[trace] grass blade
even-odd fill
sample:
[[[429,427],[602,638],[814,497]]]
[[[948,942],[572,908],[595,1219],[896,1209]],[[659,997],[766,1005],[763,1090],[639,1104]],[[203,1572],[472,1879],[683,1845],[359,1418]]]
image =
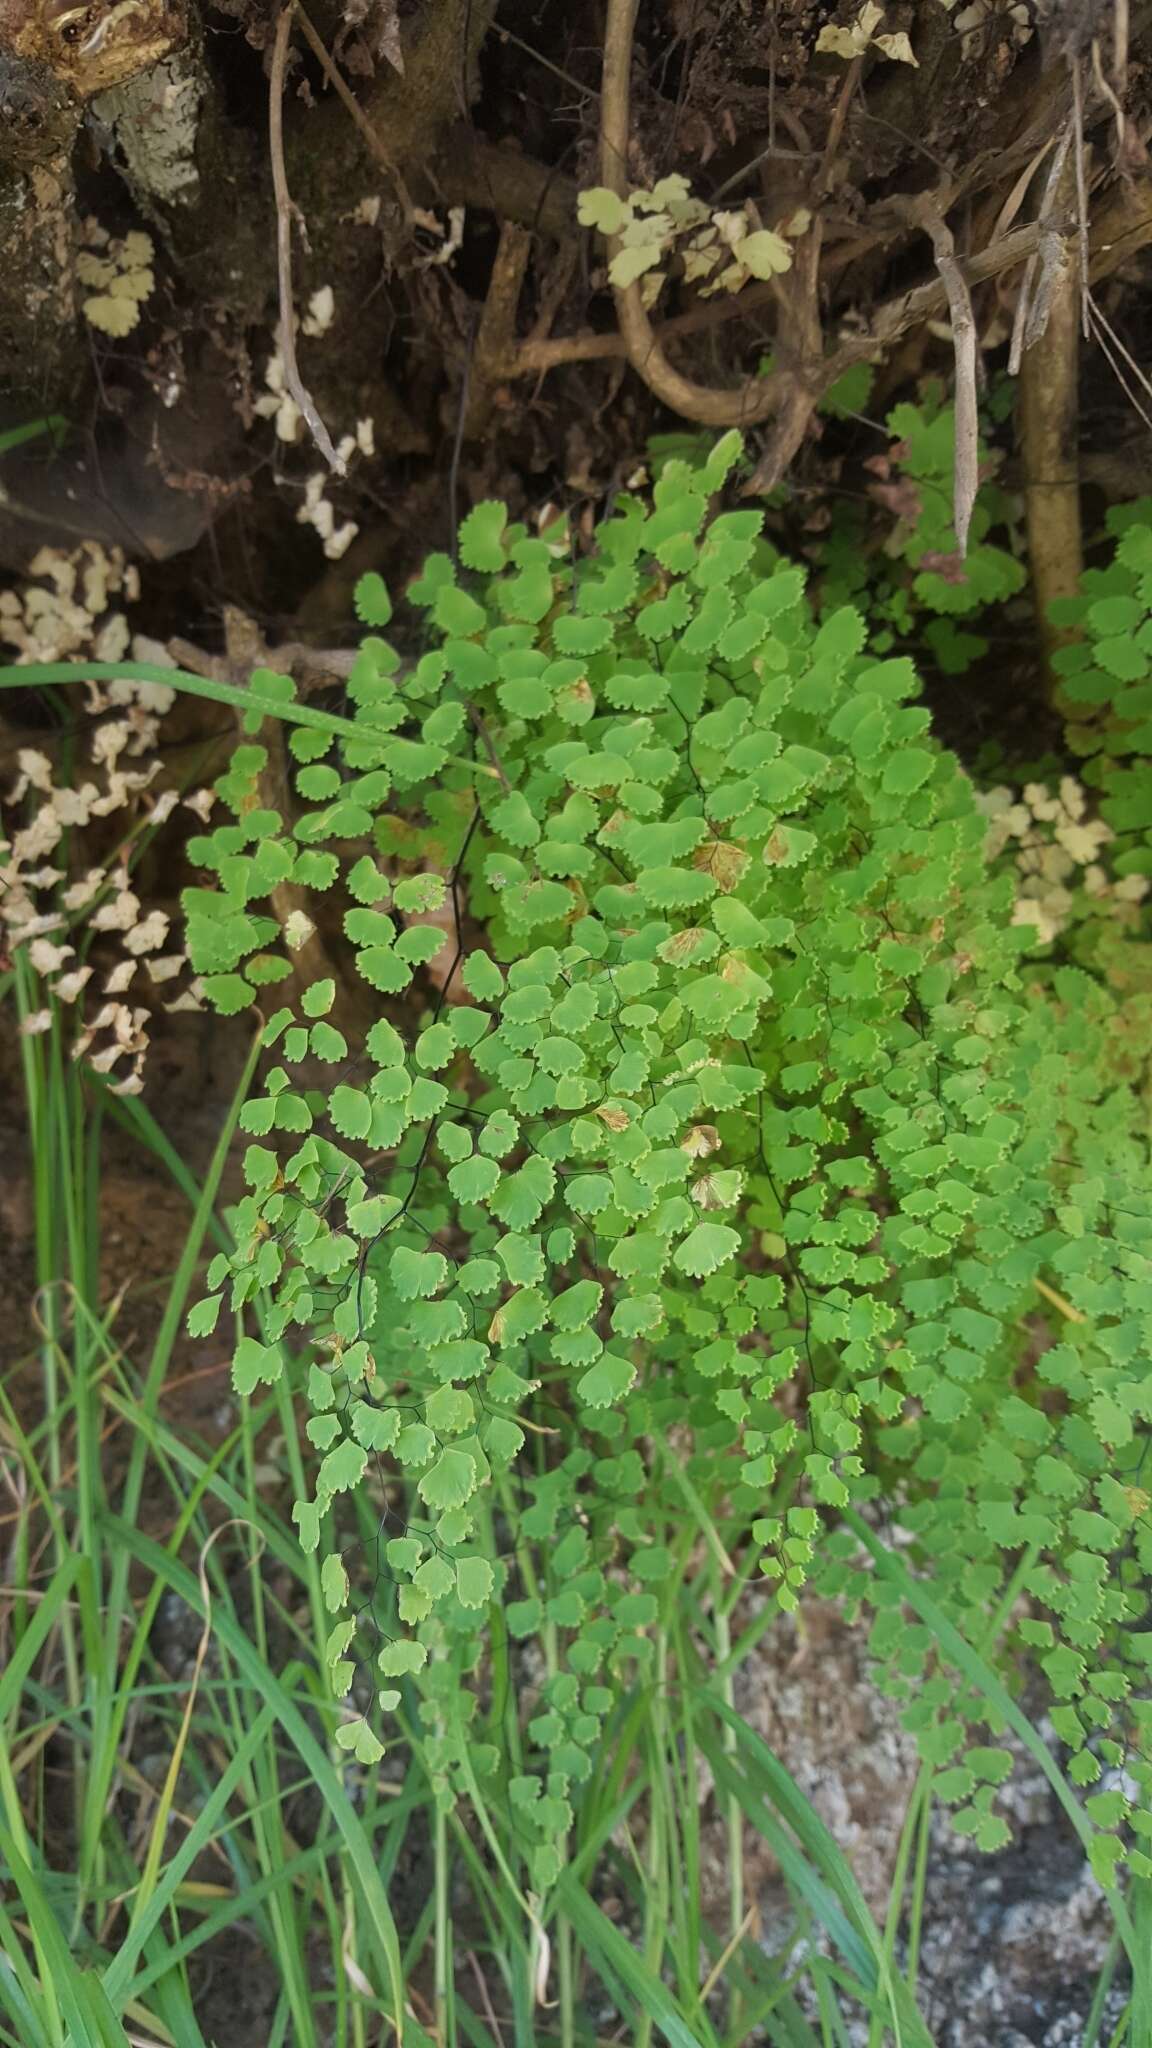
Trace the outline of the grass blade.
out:
[[[219,1611],[213,1618],[213,1628],[249,1684],[266,1699],[321,1794],[341,1836],[350,1866],[358,1881],[367,1919],[388,1981],[391,2022],[401,2040],[419,2042],[425,2037],[406,2017],[398,1935],[371,1846],[339,1776],[296,1705],[230,1617]],[[160,1546],[136,1530],[109,1516],[104,1519],[110,1534],[124,1550],[172,1588],[204,1620],[205,1602],[197,1575],[167,1554]]]
[[[47,435],[51,437],[54,446],[59,447],[69,428],[69,422],[61,415],[46,415],[7,429],[0,433],[0,455],[5,454],[30,441]]]
[[[0,1822],[0,1848],[26,1912],[38,1950],[52,1978],[53,1987],[68,2031],[63,2048],[133,2048],[128,2035],[106,2005],[92,2001],[91,1985],[72,1958],[58,1922],[47,1905],[38,1878],[18,1850],[10,1832]]]
[[[348,720],[310,705],[283,700],[254,688],[238,686],[156,664],[125,662],[117,665],[98,662],[36,663],[0,668],[0,687],[26,688],[41,685],[73,684],[88,679],[96,681],[141,680],[292,724],[305,726],[340,737],[363,740],[366,732]]]
[[[21,1639],[19,1646],[10,1656],[0,1677],[0,1720],[14,1712],[29,1672],[71,1592],[80,1564],[80,1558],[74,1554],[65,1559],[56,1571]]]
[[[557,1901],[562,1905],[584,1947],[617,1997],[632,1998],[637,2008],[660,2032],[673,2048],[709,2048],[714,2039],[710,2029],[706,2042],[692,2030],[671,1993],[622,1933],[612,1923],[568,1870],[563,1873],[556,1888]]]
[[[698,1737],[702,1752],[723,1791],[739,1800],[746,1819],[769,1845],[791,1888],[807,1905],[863,1985],[872,1990],[875,1983],[874,1959],[867,1943],[841,1909],[831,1891],[808,1859],[732,1764],[725,1752],[704,1733]]]
[[[164,1166],[195,1212],[201,1199],[202,1191],[177,1149],[142,1098],[118,1095],[100,1075],[90,1072],[86,1076],[87,1084],[96,1091],[106,1114],[128,1131]],[[232,1241],[223,1224],[213,1213],[208,1219],[208,1230],[221,1250],[232,1250]]]
[[[178,1885],[208,1840],[246,1770],[255,1751],[264,1740],[277,1716],[271,1703],[263,1709],[198,1814],[196,1821],[148,1895],[141,1886],[132,1923],[102,1982],[111,2002],[121,2008],[134,1989],[132,1974],[137,1961],[155,1927],[166,1912]]]

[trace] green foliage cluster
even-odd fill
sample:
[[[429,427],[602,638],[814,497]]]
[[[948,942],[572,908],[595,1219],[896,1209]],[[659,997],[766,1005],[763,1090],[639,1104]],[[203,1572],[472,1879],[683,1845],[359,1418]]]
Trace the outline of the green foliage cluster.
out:
[[[261,745],[242,745],[217,788],[235,818],[193,843],[205,884],[186,893],[188,945],[212,1000],[235,1011],[292,973],[269,897],[281,883],[344,892],[343,930],[380,1012],[362,1042],[348,1044],[326,979],[267,1015],[264,1090],[245,1107],[247,1189],[190,1327],[209,1333],[223,1304],[261,1330],[237,1343],[234,1382],[242,1394],[292,1373],[307,1402],[318,1475],[294,1511],[303,1546],[322,1552],[333,1686],[366,1710],[342,1737],[368,1763],[410,1684],[428,1730],[444,1804],[505,1761],[443,1735],[446,1690],[467,1696],[486,1634],[541,1637],[550,1650],[523,1773],[508,1784],[537,1894],[549,1889],[616,1679],[651,1668],[656,1596],[670,1556],[651,1533],[700,1500],[790,1608],[806,1580],[874,1610],[873,1640],[961,1829],[991,1847],[1005,1832],[993,1802],[1010,1762],[976,1697],[837,1516],[849,1504],[898,1521],[950,1618],[978,1641],[1001,1600],[1025,1601],[1019,1633],[1041,1667],[1092,1818],[1100,1877],[1124,1855],[1152,1874],[1152,1718],[1146,1585],[1152,1530],[1142,1475],[1152,1392],[1147,1373],[1152,1231],[1145,1096],[1148,1038],[1094,965],[1024,961],[1010,874],[989,868],[971,782],[932,737],[909,660],[876,658],[852,605],[811,614],[803,570],[778,559],[754,510],[717,510],[741,445],[730,435],[699,464],[667,462],[649,501],[620,497],[584,559],[482,503],[463,521],[457,561],[433,554],[407,597],[427,615],[431,644],[409,669],[386,637],[391,603],[376,575],[358,587],[365,637],[349,683],[355,738],[294,729],[296,821],[260,807]],[[1068,684],[1108,711],[1107,801],[1146,860],[1152,814],[1126,778],[1144,711],[1152,536],[1134,525],[1085,613],[1095,659],[1068,660]],[[381,1518],[375,1557],[346,1554],[347,1496],[375,1487]],[[1141,674],[1117,678],[1119,643],[1140,650]],[[469,1000],[444,999],[454,959]],[[262,698],[291,685],[262,673]]]
[[[1085,571],[1080,595],[1053,605],[1053,622],[1076,635],[1054,658],[1071,724],[1070,743],[1085,763],[1081,773],[1086,784],[1101,793],[1101,814],[1121,840],[1115,865],[1119,873],[1152,873],[1152,789],[1146,767],[1152,735],[1152,498],[1109,511],[1107,526],[1116,544],[1109,564]]]
[[[961,675],[990,650],[984,629],[990,612],[1023,590],[1026,570],[1013,547],[1013,500],[996,482],[989,448],[981,442],[979,457],[982,478],[963,561],[957,556],[953,520],[955,413],[936,380],[925,380],[917,402],[902,402],[888,413],[883,424],[890,441],[887,452],[868,460],[874,480],[869,492],[895,519],[881,548],[870,535],[874,508],[851,498],[835,506],[827,536],[814,551],[824,606],[853,602],[867,612],[873,651],[884,652],[915,643],[945,676]],[[864,410],[873,372],[861,363],[827,393],[822,409],[834,415]],[[1000,409],[1000,393],[993,389],[984,410],[991,424]]]

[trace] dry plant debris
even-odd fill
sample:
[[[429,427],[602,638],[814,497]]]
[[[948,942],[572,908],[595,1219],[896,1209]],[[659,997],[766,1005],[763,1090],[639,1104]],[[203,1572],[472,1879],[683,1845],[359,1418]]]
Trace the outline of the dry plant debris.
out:
[[[187,971],[187,955],[172,941],[168,913],[145,904],[133,885],[133,859],[144,837],[160,829],[182,802],[203,821],[213,800],[209,791],[149,793],[160,771],[160,725],[176,694],[162,684],[126,679],[84,683],[87,762],[63,780],[47,747],[17,746],[15,778],[0,797],[0,941],[9,960],[20,950],[40,982],[44,1001],[27,1013],[23,1029],[32,1035],[50,1030],[57,1005],[76,1008],[70,1051],[125,1095],[141,1092],[151,1006],[158,998],[168,1012],[200,1008],[198,979]],[[118,552],[88,542],[70,554],[44,548],[33,561],[25,588],[0,590],[0,642],[14,652],[16,664],[84,657],[113,664],[122,657],[169,663],[163,649],[132,634],[124,609],[139,594],[137,573]],[[120,833],[109,852],[101,823],[114,817]]]
[[[1088,795],[1080,781],[1066,774],[1055,792],[1043,783],[1028,783],[1018,794],[1003,785],[978,794],[975,800],[988,819],[987,852],[992,859],[1010,850],[1020,880],[1012,921],[1018,926],[1035,926],[1039,943],[1050,944],[1067,928],[1075,909],[1077,889],[1086,892],[1096,910],[1130,922],[1152,886],[1148,876],[1137,873],[1116,876],[1109,873],[1105,851],[1117,835],[1103,819],[1089,815]]]

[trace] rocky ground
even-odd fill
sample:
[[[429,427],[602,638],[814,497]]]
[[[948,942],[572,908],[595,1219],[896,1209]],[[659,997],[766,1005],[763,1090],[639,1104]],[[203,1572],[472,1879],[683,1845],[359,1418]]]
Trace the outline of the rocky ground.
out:
[[[920,2003],[937,2048],[1065,2048],[1081,2043],[1111,1931],[1107,1905],[1041,1773],[1017,1748],[1016,1772],[1004,1789],[1002,1806],[1013,1827],[1013,1845],[996,1855],[982,1855],[954,1834],[939,1812],[932,1833],[921,1949]],[[780,1757],[848,1857],[870,1907],[882,1924],[905,1806],[916,1776],[915,1746],[900,1726],[899,1709],[874,1686],[858,1633],[827,1605],[811,1603],[796,1623],[781,1619],[745,1667],[738,1692],[739,1709]],[[777,1941],[786,1903],[770,1869],[759,1873],[765,1928]],[[1124,2001],[1118,1993],[1111,2008],[1114,2021]]]

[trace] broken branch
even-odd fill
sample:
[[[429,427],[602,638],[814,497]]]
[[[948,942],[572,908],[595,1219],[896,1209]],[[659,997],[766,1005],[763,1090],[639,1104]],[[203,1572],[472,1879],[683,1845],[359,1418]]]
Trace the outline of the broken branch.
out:
[[[344,475],[347,467],[337,452],[326,427],[302,379],[296,357],[291,245],[293,209],[284,162],[282,109],[288,49],[296,0],[288,0],[278,19],[270,71],[269,142],[277,218],[277,245],[280,321],[280,349],[285,384],[321,453],[335,474]]]
[[[434,165],[435,185],[443,200],[485,210],[562,241],[574,237],[578,192],[574,182],[557,169],[541,164],[514,147],[488,140],[462,121],[448,129]]]

